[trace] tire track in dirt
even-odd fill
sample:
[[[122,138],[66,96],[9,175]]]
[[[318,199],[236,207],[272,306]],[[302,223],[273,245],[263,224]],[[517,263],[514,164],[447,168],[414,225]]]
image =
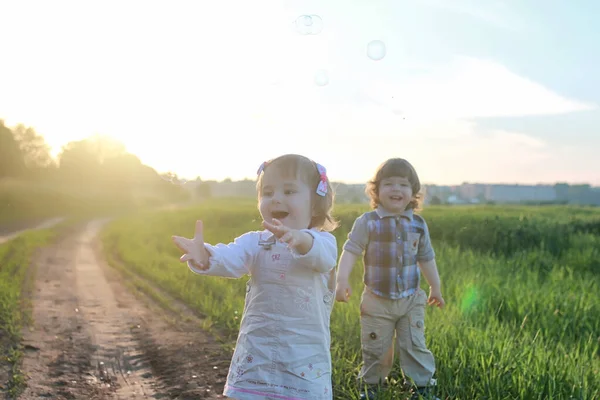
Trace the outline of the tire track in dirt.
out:
[[[22,369],[28,378],[27,387],[20,399],[50,398],[55,399],[220,399],[230,357],[215,340],[200,329],[198,320],[184,320],[173,314],[165,315],[165,311],[136,297],[125,288],[117,272],[108,268],[99,255],[97,236],[105,221],[96,220],[74,228],[54,245],[42,250],[36,260],[37,270],[33,301],[33,327],[24,333],[24,354]]]

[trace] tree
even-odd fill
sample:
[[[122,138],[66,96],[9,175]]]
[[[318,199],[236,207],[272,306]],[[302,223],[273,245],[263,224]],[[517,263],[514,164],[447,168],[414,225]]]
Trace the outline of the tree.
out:
[[[89,140],[82,140],[80,141],[70,142],[63,147],[59,155],[59,170],[63,176],[71,180],[78,181],[85,181],[94,178],[98,178],[100,170],[100,161],[97,153]]]
[[[59,169],[64,176],[76,181],[88,180],[90,179],[102,181],[106,180],[106,170],[103,166],[104,161],[111,160],[108,164],[114,164],[115,160],[126,155],[127,153],[123,144],[109,137],[100,135],[94,135],[92,137],[79,141],[69,143],[63,147],[59,155]],[[112,169],[111,173],[119,173],[114,171],[114,165]]]
[[[12,129],[16,141],[23,155],[25,166],[31,169],[45,168],[54,163],[50,153],[50,148],[43,137],[37,134],[33,128],[24,126],[23,124],[19,124]]]
[[[211,198],[212,194],[211,184],[208,182],[199,182],[196,187],[196,192],[199,197],[203,199]]]
[[[0,119],[0,178],[5,177],[13,177],[22,176],[25,172],[26,169],[23,154],[11,130],[5,126],[4,121]]]
[[[142,170],[142,164],[138,157],[132,154],[126,153],[103,159],[102,165],[102,176],[104,183],[113,189],[125,190],[134,186],[138,181],[138,177]]]
[[[436,195],[433,195],[430,201],[431,206],[432,205],[438,205],[442,204],[442,202],[440,198]]]

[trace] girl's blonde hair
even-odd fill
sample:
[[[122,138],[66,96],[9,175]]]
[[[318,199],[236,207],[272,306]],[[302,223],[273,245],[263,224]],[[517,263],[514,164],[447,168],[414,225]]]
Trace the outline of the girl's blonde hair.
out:
[[[338,222],[334,219],[332,215],[334,200],[334,193],[332,187],[328,178],[326,178],[327,188],[327,192],[325,196],[320,196],[316,191],[321,180],[321,176],[318,170],[315,162],[303,156],[294,154],[287,154],[266,162],[263,169],[276,167],[285,176],[297,177],[307,184],[311,189],[311,195],[312,217],[309,228],[316,228],[322,231],[332,231],[338,227]],[[259,202],[262,196],[262,181],[264,173],[259,173],[256,186]]]
[[[410,182],[413,194],[413,198],[406,207],[407,210],[410,209],[417,211],[421,208],[422,194],[420,193],[421,187],[420,181],[415,169],[407,160],[400,158],[393,158],[387,160],[378,167],[372,179],[367,183],[365,191],[366,195],[370,198],[370,204],[373,209],[377,208],[380,204],[379,195],[379,185],[383,179],[393,177],[401,177],[406,178]]]

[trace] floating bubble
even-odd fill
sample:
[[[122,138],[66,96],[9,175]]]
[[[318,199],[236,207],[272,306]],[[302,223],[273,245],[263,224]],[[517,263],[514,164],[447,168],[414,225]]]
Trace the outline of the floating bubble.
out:
[[[303,35],[317,35],[322,31],[323,27],[323,22],[321,18],[317,15],[300,15],[294,22],[295,30],[299,33]]]
[[[374,61],[378,61],[384,58],[386,54],[386,49],[385,45],[382,41],[378,40],[374,40],[369,42],[367,46],[367,56]]]
[[[315,74],[314,78],[314,82],[319,86],[325,86],[329,83],[329,79],[327,71],[323,70],[318,70]]]

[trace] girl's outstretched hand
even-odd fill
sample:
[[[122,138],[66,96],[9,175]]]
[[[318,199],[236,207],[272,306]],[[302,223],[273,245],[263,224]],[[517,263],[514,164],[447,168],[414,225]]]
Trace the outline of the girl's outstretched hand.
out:
[[[203,228],[203,224],[201,220],[197,220],[195,228],[194,238],[190,239],[179,236],[172,236],[173,243],[185,254],[180,257],[180,262],[185,262],[190,261],[197,268],[201,270],[208,270],[209,252],[204,248]]]
[[[263,220],[263,227],[273,233],[281,242],[286,243],[289,247],[294,249],[304,255],[312,246],[312,236],[305,232],[287,227],[280,221],[274,218],[273,218],[271,223]]]

